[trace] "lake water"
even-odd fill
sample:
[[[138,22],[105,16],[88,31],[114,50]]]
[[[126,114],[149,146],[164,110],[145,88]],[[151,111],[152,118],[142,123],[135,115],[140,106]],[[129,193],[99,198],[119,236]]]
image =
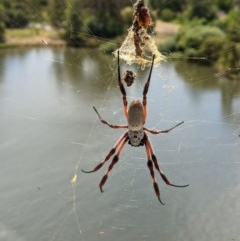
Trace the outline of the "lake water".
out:
[[[180,60],[174,63],[166,62],[154,67],[148,95],[148,117],[146,126],[157,129],[164,129],[172,126],[181,121],[185,123],[168,134],[150,135],[159,164],[169,180],[176,184],[191,184],[186,188],[177,188],[166,185],[156,171],[155,173],[161,193],[161,198],[167,205],[161,205],[155,195],[146,161],[145,147],[136,148],[126,145],[117,164],[112,171],[104,187],[105,193],[100,193],[98,185],[110,162],[106,163],[98,172],[91,174],[82,174],[81,169],[89,170],[98,164],[107,154],[124,130],[111,129],[101,123],[91,106],[96,106],[103,118],[114,124],[125,124],[121,95],[117,86],[116,59],[93,50],[34,48],[28,49],[1,50],[0,55],[0,228],[0,240],[9,241],[67,241],[80,240],[85,241],[102,240],[106,241],[147,240],[180,241],[219,241],[233,240],[240,241],[240,231],[239,227],[240,211],[240,82],[215,77],[214,71],[198,64],[190,65]],[[137,73],[137,80],[130,88],[126,88],[129,102],[134,98],[141,98],[143,86],[147,77],[149,69],[142,71],[131,66]],[[122,72],[128,67],[122,63]]]

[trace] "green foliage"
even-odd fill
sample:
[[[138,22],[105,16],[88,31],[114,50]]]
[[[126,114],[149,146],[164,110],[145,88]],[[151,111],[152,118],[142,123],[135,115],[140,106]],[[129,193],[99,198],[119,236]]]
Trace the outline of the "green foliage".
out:
[[[240,14],[240,10],[236,8],[229,12],[229,13],[226,18],[222,21],[222,28],[227,34],[230,41],[239,42],[240,42],[240,27],[239,29],[240,23],[240,17],[239,19]]]
[[[224,46],[223,45],[223,50],[220,55],[218,60],[216,63],[216,67],[221,71],[230,70],[229,73],[229,77],[233,78],[238,77],[239,77],[240,56],[240,43],[235,44],[237,43],[226,42]]]
[[[185,49],[187,47],[194,48],[198,47],[208,38],[217,37],[221,38],[224,37],[224,33],[219,29],[215,27],[211,26],[204,26],[196,25],[198,26],[193,26],[182,28],[177,35],[176,42],[177,40],[177,48],[181,50],[181,49]]]
[[[206,21],[210,21],[214,20],[217,16],[217,9],[215,5],[211,4],[212,3],[208,1],[210,0],[206,0],[196,1],[192,0],[192,3],[188,5],[187,6],[187,7],[184,14],[185,17],[190,20],[195,19],[206,19]]]
[[[91,17],[87,19],[86,24],[88,31],[89,29],[89,34],[93,34],[99,37],[107,38],[111,38],[116,36],[122,34],[123,30],[123,25],[120,10],[118,7],[119,3],[114,0],[110,0],[106,1],[98,1],[96,2],[95,9],[92,9],[92,13]]]
[[[216,0],[216,4],[219,10],[221,10],[225,12],[227,12],[231,10],[233,6],[234,5],[232,0]]]
[[[226,38],[226,36],[223,31],[216,27],[212,26],[194,26],[196,27],[191,26],[191,27],[182,28],[177,35],[175,39],[175,51],[185,52],[186,57],[207,57],[209,61],[213,61],[217,60],[220,54],[223,45]]]
[[[174,11],[168,8],[163,9],[160,13],[159,11],[159,17],[164,21],[171,21],[176,18],[176,15]]]
[[[122,25],[119,21],[112,17],[110,17],[107,19],[102,19],[101,21],[101,17],[95,16],[91,16],[86,22],[86,28],[89,32],[89,34],[91,34],[95,35],[99,37],[109,38],[114,37],[122,33]]]
[[[120,13],[123,25],[127,27],[125,28],[127,28],[132,25],[133,19],[133,8],[129,6],[127,7],[123,7],[125,8],[121,9]]]
[[[174,37],[170,37],[166,40],[168,41],[165,41],[159,44],[158,49],[160,52],[164,54],[166,51],[166,54],[176,51],[176,36],[172,36]]]
[[[63,23],[64,23],[66,17],[65,14],[66,7],[67,5],[66,0],[51,0],[50,3],[49,10],[50,8],[50,20],[53,26],[59,28],[63,27]]]
[[[48,21],[48,14],[46,14],[49,5],[49,1],[51,0],[28,0],[28,8],[29,8],[31,13],[29,17],[30,17],[29,21],[31,22],[35,22],[39,23]],[[51,14],[50,15],[51,17]]]
[[[1,0],[1,1],[5,8],[4,18],[4,22],[7,28],[22,28],[26,27],[29,23],[34,22],[42,22],[46,20],[46,11],[48,7],[49,3],[50,0]]]
[[[29,7],[30,7],[28,0],[24,0],[18,1],[20,0],[10,0],[12,1],[3,0],[3,4],[5,7],[5,12],[4,21],[7,28],[19,28],[26,27],[28,24],[30,20],[30,14],[31,12]]]
[[[3,23],[1,21],[0,24],[0,43],[3,43],[5,39],[5,27]]]
[[[5,30],[5,26],[3,21],[4,13],[4,8],[2,4],[0,4],[0,43],[4,42]]]
[[[5,10],[3,5],[0,3],[0,43],[3,43],[5,39],[5,25],[3,20],[4,18],[4,14]]]
[[[240,11],[238,8],[234,8],[236,9],[231,10],[225,19],[222,20],[220,25],[223,30],[226,34],[226,40],[223,45],[222,48],[219,58],[216,63],[217,68],[221,71],[222,70],[227,70],[225,69],[231,70],[228,72],[228,76],[232,78],[239,78],[240,55],[240,28],[239,30],[240,22],[239,17]]]
[[[3,5],[0,3],[0,22],[3,22],[4,20],[5,13],[5,9]]]
[[[175,12],[182,12],[185,8],[187,4],[188,0],[170,0],[172,1],[164,0],[150,0],[150,3],[151,7],[157,9],[161,11],[166,8],[170,9]]]
[[[100,50],[101,51],[105,53],[111,54],[115,49],[116,51],[116,45],[110,42],[106,42],[102,44],[101,44],[99,48]]]
[[[65,39],[68,45],[71,46],[75,47],[79,47],[83,46],[84,42],[82,34],[82,31],[83,23],[81,19],[81,11],[80,13],[81,7],[81,2],[78,0],[72,0],[72,3],[68,5],[66,16],[67,17],[65,31]]]
[[[10,10],[9,12],[8,10],[7,16],[5,20],[6,27],[9,28],[22,28],[27,26],[29,22],[29,18],[27,17],[23,11],[15,10]]]

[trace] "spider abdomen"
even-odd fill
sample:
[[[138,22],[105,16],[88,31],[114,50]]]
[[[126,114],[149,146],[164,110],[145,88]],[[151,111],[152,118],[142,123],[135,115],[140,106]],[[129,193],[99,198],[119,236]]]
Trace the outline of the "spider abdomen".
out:
[[[144,121],[144,115],[142,103],[141,104],[140,100],[136,99],[137,100],[134,100],[130,103],[128,111],[128,129],[131,131],[138,131],[142,129],[143,129]]]
[[[129,128],[128,134],[129,140],[129,144],[136,147],[144,144],[144,132],[143,128],[144,122],[144,115],[142,103],[137,98],[130,103],[128,111],[128,130]]]

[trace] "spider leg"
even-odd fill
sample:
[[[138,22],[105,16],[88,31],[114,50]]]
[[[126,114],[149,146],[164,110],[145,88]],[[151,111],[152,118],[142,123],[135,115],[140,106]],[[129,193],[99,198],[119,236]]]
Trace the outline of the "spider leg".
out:
[[[171,186],[178,187],[185,187],[189,186],[189,184],[185,185],[177,185],[170,183],[170,182],[167,178],[163,172],[160,168],[158,164],[158,162],[155,154],[154,153],[152,145],[147,135],[146,136],[146,147],[148,150],[150,154],[153,161],[154,165],[156,169],[159,173],[166,184]]]
[[[152,134],[154,134],[167,133],[179,126],[185,122],[183,121],[179,123],[169,129],[163,130],[156,130],[150,129],[146,127],[144,127],[144,130],[150,132]]]
[[[116,163],[118,162],[119,158],[120,155],[122,151],[124,146],[128,140],[129,139],[128,136],[124,136],[124,137],[118,148],[116,155],[114,156],[110,165],[109,166],[107,171],[101,180],[100,185],[99,183],[99,187],[101,191],[102,193],[103,191],[103,189],[102,188],[105,183],[107,180],[110,172]]]
[[[144,121],[146,121],[147,113],[147,95],[150,83],[152,71],[155,57],[155,55],[153,55],[152,60],[152,62],[148,78],[146,83],[145,84],[143,92],[143,102],[142,100],[143,107],[144,117]]]
[[[164,204],[161,200],[160,196],[160,192],[155,176],[153,168],[153,163],[151,159],[151,153],[147,142],[145,142],[146,153],[147,157],[147,165],[149,169],[152,179],[153,186],[157,197],[160,202],[160,203],[164,205]]]
[[[110,158],[116,151],[117,150],[119,149],[119,145],[121,148],[121,143],[122,145],[123,141],[125,141],[128,136],[127,132],[121,136],[115,144],[114,146],[107,155],[103,161],[98,164],[95,168],[90,171],[88,171],[82,170],[82,172],[86,173],[90,173],[98,171]]]
[[[102,123],[107,125],[112,128],[116,129],[121,128],[125,128],[125,129],[129,127],[126,125],[115,125],[111,124],[105,120],[103,120],[96,108],[93,106],[94,111],[95,111],[99,118]]]
[[[120,65],[119,50],[118,52],[118,83],[120,90],[122,94],[123,101],[124,111],[125,116],[127,119],[128,113],[128,112],[127,108],[128,104],[127,100],[126,91],[123,84],[121,80]]]

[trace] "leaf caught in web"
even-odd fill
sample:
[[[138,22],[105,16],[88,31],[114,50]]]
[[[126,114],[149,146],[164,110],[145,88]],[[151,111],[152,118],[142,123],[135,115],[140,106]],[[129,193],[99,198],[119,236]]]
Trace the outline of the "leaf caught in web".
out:
[[[71,184],[75,184],[77,181],[77,175],[75,174],[72,178],[71,180]]]

